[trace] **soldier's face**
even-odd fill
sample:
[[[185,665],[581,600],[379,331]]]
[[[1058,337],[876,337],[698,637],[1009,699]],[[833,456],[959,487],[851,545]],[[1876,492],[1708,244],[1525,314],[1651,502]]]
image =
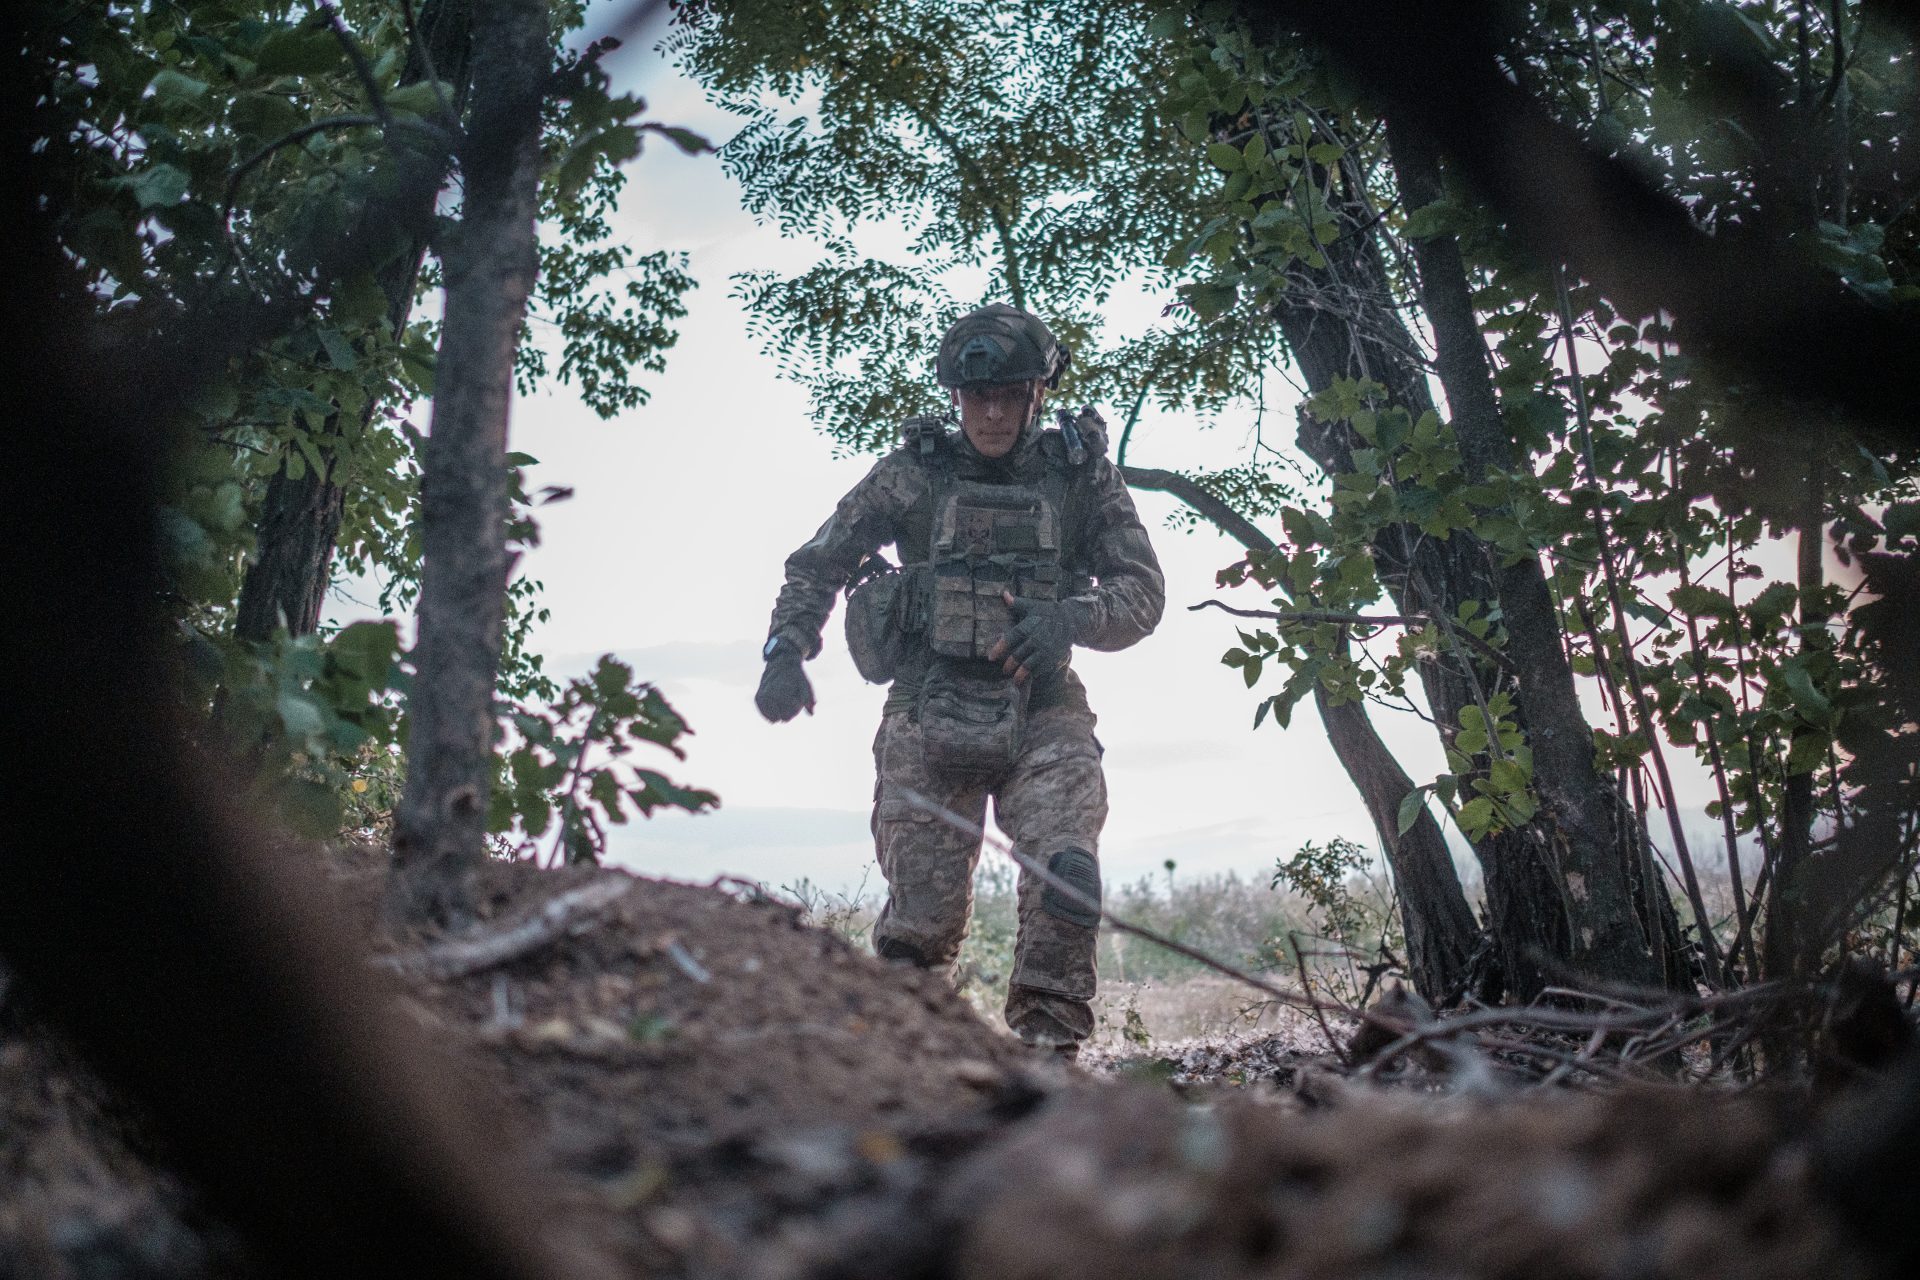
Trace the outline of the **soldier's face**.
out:
[[[963,432],[976,451],[985,458],[999,458],[1009,453],[1018,442],[1026,424],[1038,407],[1044,392],[1044,382],[1037,381],[959,390],[954,393],[960,413]]]

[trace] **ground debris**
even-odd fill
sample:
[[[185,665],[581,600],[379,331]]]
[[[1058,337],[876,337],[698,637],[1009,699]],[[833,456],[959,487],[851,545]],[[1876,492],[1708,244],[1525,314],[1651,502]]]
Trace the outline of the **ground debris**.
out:
[[[584,923],[470,973],[395,975],[399,998],[502,1100],[502,1130],[536,1151],[561,1191],[551,1230],[631,1274],[788,1280],[804,1278],[1216,1276],[1709,1277],[1872,1274],[1808,1189],[1801,1143],[1762,1103],[1700,1088],[1521,1089],[1479,1097],[1445,1061],[1432,1070],[1412,1051],[1382,1065],[1348,1053],[1355,1020],[1287,1010],[1260,1031],[1173,1043],[1086,1048],[1079,1069],[1029,1053],[931,975],[875,960],[765,896],[576,867],[555,873],[498,862],[482,878],[486,936],[501,936],[556,901],[600,903]],[[181,1277],[249,1273],[161,1162],[129,1139],[84,1070],[31,1030],[7,1027],[1,1040],[0,1275]],[[335,877],[377,952],[382,862],[362,856]],[[101,1271],[80,1242],[105,1239],[139,1264]]]

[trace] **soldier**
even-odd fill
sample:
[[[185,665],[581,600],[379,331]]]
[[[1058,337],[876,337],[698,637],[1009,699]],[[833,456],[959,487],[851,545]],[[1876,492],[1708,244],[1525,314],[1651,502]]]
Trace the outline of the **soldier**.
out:
[[[814,705],[802,661],[817,655],[836,592],[848,590],[848,645],[867,680],[892,683],[875,746],[877,777],[871,830],[889,895],[873,930],[877,953],[954,975],[972,904],[972,878],[981,842],[904,798],[913,790],[982,825],[991,796],[997,822],[1019,848],[1090,899],[1099,900],[1098,838],[1108,810],[1104,778],[1084,686],[1068,665],[1073,646],[1118,651],[1152,632],[1165,606],[1163,575],[1118,469],[1104,457],[1104,423],[1090,407],[1051,430],[1039,427],[1040,406],[1071,358],[1038,317],[998,303],[962,317],[941,340],[935,371],[960,417],[909,419],[903,445],[876,463],[811,540],[790,556],[772,619],[756,705],[770,721],[785,722]],[[1097,914],[1023,870],[1018,885],[1019,932],[1005,1015],[1010,1028],[1029,1045],[1071,1054],[1092,1030]],[[876,554],[889,543],[899,550],[897,569]]]

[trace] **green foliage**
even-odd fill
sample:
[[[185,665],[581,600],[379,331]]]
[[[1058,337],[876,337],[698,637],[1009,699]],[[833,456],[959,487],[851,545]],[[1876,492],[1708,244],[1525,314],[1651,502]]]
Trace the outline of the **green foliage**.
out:
[[[1370,850],[1337,835],[1323,844],[1307,842],[1289,858],[1276,861],[1270,887],[1289,890],[1306,900],[1310,928],[1301,931],[1335,943],[1337,949],[1330,954],[1301,947],[1299,937],[1290,934],[1269,944],[1277,955],[1294,954],[1318,959],[1321,976],[1341,997],[1356,1003],[1373,984],[1360,979],[1361,968],[1377,957],[1386,968],[1400,968],[1398,954],[1406,949],[1396,899],[1383,885]]]
[[[391,622],[361,622],[342,629],[329,637],[280,635],[268,646],[236,646],[224,651],[201,640],[189,652],[188,680],[206,692],[221,691],[219,735],[230,742],[250,744],[259,792],[298,831],[315,837],[377,824],[365,801],[377,780],[385,791],[399,730],[399,697],[409,679],[400,662],[397,627]]]
[[[1167,43],[1144,34],[1149,5],[1119,0],[1088,8],[1044,11],[1006,0],[962,6],[911,0],[796,5],[787,0],[687,7],[667,49],[725,105],[748,121],[720,153],[752,211],[824,246],[820,262],[794,276],[752,271],[735,279],[755,334],[788,374],[809,388],[818,425],[845,451],[890,449],[903,416],[944,410],[945,398],[931,382],[931,356],[941,331],[967,307],[989,299],[1012,300],[1041,314],[1076,354],[1061,397],[1215,412],[1244,392],[1271,340],[1259,335],[1208,336],[1176,321],[1130,340],[1104,333],[1098,313],[1116,283],[1131,274],[1168,282],[1163,245],[1190,237],[1197,225],[1187,196],[1199,167],[1136,86],[1163,82],[1171,72]],[[855,247],[884,224],[911,239],[893,258]],[[1229,482],[1251,494],[1268,482],[1247,476]],[[1123,441],[1137,408],[1115,427]]]
[[[511,744],[501,755],[489,813],[489,828],[512,844],[532,848],[551,831],[548,862],[594,862],[605,851],[607,826],[627,823],[629,805],[644,818],[663,806],[698,813],[719,805],[712,792],[680,786],[634,755],[648,745],[684,760],[679,741],[693,731],[651,684],[636,682],[630,666],[604,655],[588,676],[570,679],[545,708],[508,704],[503,719],[512,726]]]
[[[35,13],[23,39],[49,85],[32,121],[39,139],[33,189],[51,193],[57,232],[109,332],[127,342],[197,341],[197,329],[244,297],[297,303],[298,320],[219,369],[172,432],[178,444],[161,526],[183,665],[194,674],[188,709],[236,736],[260,781],[309,830],[344,820],[367,826],[392,779],[406,685],[387,622],[356,624],[330,639],[283,635],[263,645],[233,639],[235,606],[271,484],[323,476],[343,494],[335,573],[378,579],[382,612],[404,610],[417,594],[418,398],[432,395],[437,327],[410,314],[439,283],[433,258],[416,274],[417,255],[453,224],[435,211],[435,194],[454,172],[460,89],[426,81],[411,56],[404,6],[365,0],[320,7],[279,0],[189,0],[140,6],[67,6]],[[552,166],[541,191],[542,279],[529,321],[558,336],[556,377],[605,417],[646,402],[639,375],[661,372],[691,281],[678,254],[637,255],[613,239],[607,219],[625,180],[618,169],[651,136],[697,151],[703,139],[643,117],[644,102],[610,93],[598,45],[576,56],[555,43],[555,94],[546,105],[544,147]],[[531,628],[546,617],[534,582],[513,583],[502,694],[569,707],[529,646]],[[543,346],[522,344],[523,387],[549,372]],[[516,540],[530,546],[538,534],[517,484]],[[696,803],[663,781],[642,788],[651,803]],[[583,5],[556,5],[556,32],[578,29]],[[646,723],[668,722],[648,704]]]

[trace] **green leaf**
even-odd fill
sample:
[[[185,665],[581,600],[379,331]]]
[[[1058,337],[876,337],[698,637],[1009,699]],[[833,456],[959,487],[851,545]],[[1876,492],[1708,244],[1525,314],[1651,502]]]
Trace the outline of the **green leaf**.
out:
[[[338,330],[330,327],[323,327],[318,330],[318,337],[332,367],[342,371],[352,371],[357,367],[358,361],[351,344]]]
[[[1791,775],[1811,773],[1826,761],[1829,751],[1829,742],[1823,735],[1803,734],[1792,739],[1786,764],[1786,772]]]
[[[1464,833],[1471,839],[1478,839],[1485,834],[1493,821],[1494,810],[1492,801],[1483,795],[1463,804],[1458,811],[1458,822]]]
[[[438,115],[443,97],[450,104],[452,100],[451,87],[445,83],[424,80],[395,88],[385,95],[386,104],[391,111],[405,113],[424,118],[430,118]]]
[[[344,628],[334,636],[328,647],[329,653],[335,661],[371,685],[383,685],[399,646],[398,624],[391,620],[357,622]]]
[[[1525,790],[1529,783],[1529,773],[1514,761],[1507,759],[1497,759],[1492,762],[1490,769],[1490,780],[1495,788],[1502,793],[1517,793]]]
[[[617,824],[623,824],[628,820],[622,801],[622,791],[611,770],[595,771],[589,786],[589,794],[595,803],[599,805],[610,821]]]
[[[323,731],[325,726],[325,718],[319,707],[302,695],[292,692],[283,692],[276,701],[276,710],[289,737],[297,741],[302,741]]]
[[[1751,617],[1763,621],[1773,621],[1782,618],[1798,604],[1798,590],[1793,584],[1776,583],[1762,591],[1747,607]]]
[[[1216,142],[1209,144],[1206,150],[1207,160],[1218,169],[1229,173],[1240,172],[1244,167],[1244,158],[1241,150],[1228,143]]]
[[[1781,675],[1796,709],[1811,723],[1825,726],[1832,710],[1831,701],[1817,688],[1803,662],[1796,658],[1782,665]]]
[[[1211,321],[1223,314],[1233,305],[1238,295],[1238,284],[1213,281],[1186,286],[1184,290],[1189,304],[1202,320]]]
[[[1686,614],[1719,617],[1732,617],[1735,611],[1732,600],[1723,593],[1697,584],[1689,584],[1674,589],[1669,596],[1673,607]]]
[[[372,272],[358,272],[342,280],[334,289],[332,318],[342,323],[371,325],[385,316],[388,306],[386,295]]]
[[[175,105],[195,101],[205,96],[208,90],[206,83],[168,67],[154,76],[148,87],[156,100],[162,104]]]
[[[668,138],[685,154],[692,155],[714,152],[716,149],[708,138],[698,132],[682,127],[648,123],[644,127],[647,131],[657,133]]]
[[[173,165],[160,163],[148,167],[122,180],[122,184],[132,193],[141,209],[168,207],[179,204],[190,187],[191,179],[185,171]]]
[[[283,28],[271,34],[263,43],[254,61],[259,74],[270,76],[286,75],[314,76],[345,65],[345,52],[337,37],[325,28]]]
[[[1399,805],[1397,819],[1397,834],[1404,835],[1415,825],[1424,809],[1426,787],[1416,787],[1405,796]]]
[[[1406,218],[1405,235],[1411,239],[1425,239],[1453,232],[1457,223],[1457,209],[1443,201],[1435,201],[1413,211]]]

